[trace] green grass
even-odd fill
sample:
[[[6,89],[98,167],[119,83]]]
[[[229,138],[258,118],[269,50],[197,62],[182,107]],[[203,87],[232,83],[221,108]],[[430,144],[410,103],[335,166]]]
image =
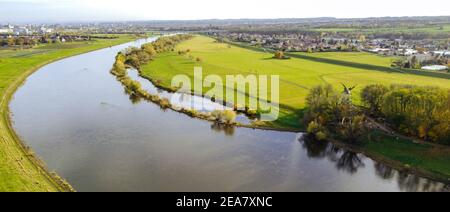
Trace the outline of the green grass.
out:
[[[120,38],[112,40],[100,40],[84,43],[53,44],[40,46],[38,48],[23,50],[0,50],[0,95],[1,99],[0,106],[0,112],[1,116],[0,125],[0,191],[55,191],[68,190],[61,183],[56,175],[49,174],[44,165],[37,159],[33,155],[21,142],[12,129],[9,118],[8,104],[11,97],[20,84],[25,80],[27,76],[46,64],[67,57],[127,42],[136,39],[136,37],[123,34]]]
[[[430,175],[441,178],[446,179],[450,176],[450,149],[445,147],[426,144],[422,144],[414,143],[408,140],[401,139],[397,140],[391,137],[378,132],[372,133],[372,138],[376,142],[368,142],[365,146],[366,149],[373,154],[379,155],[390,160],[402,162],[403,166],[418,168],[427,171]]]
[[[397,83],[402,84],[428,85],[439,86],[445,88],[450,88],[450,81],[446,78],[423,76],[421,72],[408,74],[403,73],[389,67],[394,58],[380,56],[367,53],[340,52],[307,54],[303,53],[289,53],[293,58],[289,60],[280,60],[272,59],[272,54],[243,48],[226,44],[217,43],[214,39],[201,36],[197,36],[191,40],[183,42],[177,46],[176,50],[191,50],[190,55],[179,55],[174,52],[164,53],[160,55],[151,63],[143,67],[143,73],[152,79],[161,81],[163,86],[170,86],[172,77],[178,74],[185,74],[193,78],[193,71],[195,66],[202,66],[204,75],[217,74],[225,79],[225,75],[247,74],[280,75],[280,96],[281,114],[280,119],[273,124],[279,126],[300,128],[299,115],[305,106],[305,98],[311,88],[317,85],[329,83],[341,89],[341,83],[358,86],[353,97],[355,102],[359,103],[359,93],[365,85],[377,83],[388,85]],[[194,60],[198,57],[202,59],[201,64]]]

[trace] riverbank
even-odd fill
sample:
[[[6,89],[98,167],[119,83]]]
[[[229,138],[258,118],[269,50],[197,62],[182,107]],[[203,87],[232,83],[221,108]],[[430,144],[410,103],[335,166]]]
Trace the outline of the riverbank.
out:
[[[56,174],[47,169],[46,165],[23,143],[12,127],[9,109],[9,103],[15,92],[30,75],[44,66],[50,63],[69,57],[128,42],[135,40],[137,37],[129,35],[122,35],[118,39],[98,40],[78,44],[80,45],[63,44],[43,46],[39,46],[38,49],[32,49],[4,52],[0,52],[0,76],[2,80],[0,83],[0,113],[1,117],[0,124],[0,132],[1,136],[0,147],[0,191],[74,191],[72,187]]]
[[[323,80],[319,84],[326,80],[336,83],[340,80],[347,81],[357,74],[359,83],[372,83],[373,79],[381,79],[377,83],[393,83],[384,80],[386,78],[396,81],[414,80],[421,77],[409,75],[405,79],[405,74],[395,73],[383,73],[383,70],[364,70],[346,65],[326,64],[320,64],[314,61],[302,61],[298,57],[290,60],[274,60],[268,59],[270,54],[245,50],[235,46],[218,43],[209,38],[196,37],[192,40],[186,41],[177,45],[174,52],[169,52],[156,56],[152,62],[142,67],[141,76],[153,82],[157,87],[169,91],[174,91],[170,86],[172,77],[179,74],[185,74],[192,77],[193,66],[202,66],[204,71],[210,74],[217,74],[221,76],[225,74],[244,74],[230,66],[235,59],[235,64],[244,70],[252,70],[256,74],[265,74],[266,65],[277,66],[284,70],[279,72],[286,79],[281,84],[282,107],[288,108],[287,113],[282,115],[277,123],[246,126],[241,126],[260,129],[291,131],[297,132],[306,127],[300,125],[302,107],[303,91],[309,91],[309,86],[314,86],[310,74],[298,78],[298,69],[303,70],[300,65],[310,64],[309,66],[317,63],[318,73],[318,77]],[[447,149],[441,149],[436,146],[398,139],[382,132],[377,132],[370,137],[365,145],[351,147],[375,159],[402,170],[408,170],[426,177],[448,183],[450,178],[450,158]],[[189,49],[189,55],[185,56],[174,53]],[[431,83],[438,79],[427,78],[423,83]],[[389,64],[381,58],[374,58],[381,63]],[[249,61],[253,61],[250,67],[244,67]],[[354,93],[358,93],[363,86],[359,86]],[[195,61],[191,58],[201,58],[201,62]],[[299,91],[294,95],[298,98],[293,98],[293,91]],[[364,55],[372,59],[376,56]],[[349,69],[339,74],[343,68]],[[312,68],[304,71],[312,72]],[[304,77],[308,77],[308,81],[304,81]],[[374,75],[373,78],[364,75]],[[360,102],[358,98],[354,102]],[[273,70],[267,69],[268,73]],[[360,95],[353,95],[357,98]],[[239,57],[235,56],[239,52]],[[342,80],[343,76],[347,78]],[[308,86],[300,86],[304,84]],[[325,77],[334,76],[331,78]]]

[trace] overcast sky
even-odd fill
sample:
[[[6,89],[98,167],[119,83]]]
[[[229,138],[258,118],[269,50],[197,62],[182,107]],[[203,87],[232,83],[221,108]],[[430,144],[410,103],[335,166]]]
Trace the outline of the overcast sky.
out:
[[[106,21],[129,20],[182,20],[205,19],[228,19],[251,18],[296,18],[319,17],[354,18],[363,17],[406,16],[450,16],[450,0],[427,0],[423,1],[403,0],[303,0],[161,0],[157,1],[151,0],[0,0],[0,22],[35,22],[50,21],[54,22],[77,21]]]

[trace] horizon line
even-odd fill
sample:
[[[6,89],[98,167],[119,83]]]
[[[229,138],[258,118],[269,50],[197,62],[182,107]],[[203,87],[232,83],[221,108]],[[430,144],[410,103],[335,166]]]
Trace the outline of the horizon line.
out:
[[[213,21],[227,21],[252,20],[256,21],[271,20],[297,20],[320,19],[326,19],[345,20],[372,19],[395,18],[450,18],[450,15],[430,15],[428,16],[383,16],[361,17],[336,17],[328,16],[306,17],[294,17],[272,18],[216,18],[194,19],[139,19],[117,20],[69,20],[61,21],[47,20],[25,21],[4,21],[0,22],[2,24],[8,23],[13,24],[24,23],[31,24],[35,23],[46,24],[59,24],[66,23],[64,24],[73,23],[108,23],[141,22],[178,22]]]

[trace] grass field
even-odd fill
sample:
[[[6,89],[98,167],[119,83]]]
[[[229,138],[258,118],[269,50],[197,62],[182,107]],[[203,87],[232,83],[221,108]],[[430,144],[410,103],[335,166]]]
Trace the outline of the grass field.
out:
[[[24,50],[0,50],[0,114],[1,114],[0,127],[0,191],[63,191],[67,189],[56,175],[50,174],[39,160],[34,157],[31,151],[23,145],[12,129],[9,118],[8,104],[11,97],[15,91],[28,76],[42,66],[51,62],[67,57],[127,42],[136,39],[136,37],[123,34],[120,38],[112,40],[98,40],[87,43],[79,43],[57,44],[44,45],[37,48]]]
[[[269,53],[259,52],[215,42],[212,38],[198,36],[177,46],[175,50],[191,50],[190,55],[179,55],[175,52],[160,54],[153,62],[143,67],[143,73],[152,79],[161,81],[163,86],[170,86],[172,77],[178,74],[185,74],[193,78],[193,71],[195,66],[202,66],[204,75],[215,74],[222,76],[224,80],[226,75],[247,74],[280,75],[280,93],[281,117],[274,125],[293,128],[301,128],[298,116],[305,105],[305,100],[310,88],[320,84],[329,83],[340,89],[342,83],[349,85],[358,85],[353,97],[355,102],[359,103],[359,92],[366,85],[377,83],[388,85],[397,83],[402,84],[429,85],[450,88],[450,79],[423,76],[418,73],[405,74],[389,67],[394,58],[386,57],[360,52],[353,52],[345,53],[341,52],[325,53],[291,53],[292,59],[288,60],[282,60],[272,59],[273,55]],[[196,62],[195,58],[201,58],[201,62]]]

